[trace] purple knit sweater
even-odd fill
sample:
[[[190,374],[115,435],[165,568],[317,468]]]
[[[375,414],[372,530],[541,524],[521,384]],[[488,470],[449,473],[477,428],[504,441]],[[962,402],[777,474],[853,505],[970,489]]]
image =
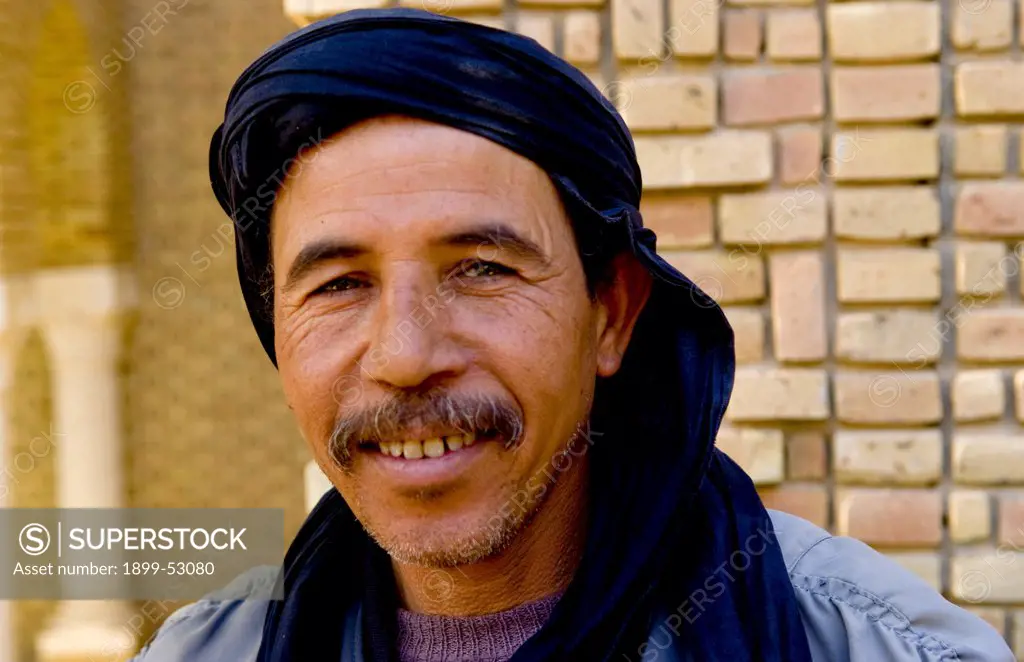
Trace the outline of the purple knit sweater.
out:
[[[503,612],[473,617],[460,617],[427,615],[400,609],[398,615],[398,646],[400,662],[507,662],[519,647],[538,631],[550,616],[561,595],[557,594],[535,602],[527,603]]]

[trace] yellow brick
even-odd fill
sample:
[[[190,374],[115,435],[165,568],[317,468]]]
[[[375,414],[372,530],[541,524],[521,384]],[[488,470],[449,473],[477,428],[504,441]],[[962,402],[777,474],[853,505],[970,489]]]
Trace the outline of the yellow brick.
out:
[[[738,61],[756,61],[761,52],[762,40],[762,19],[760,11],[744,9],[727,11],[723,18],[722,52],[727,59]]]
[[[800,185],[796,189],[801,190],[805,187],[821,181],[821,174],[823,163],[823,152],[822,131],[820,127],[796,126],[788,126],[777,129],[778,173],[779,183],[785,186]]]
[[[772,176],[772,153],[771,136],[766,131],[718,131],[705,136],[638,136],[635,140],[638,161],[642,169],[645,189],[700,187],[766,183]]]
[[[727,0],[730,5],[748,6],[779,5],[813,5],[813,0]]]
[[[622,79],[619,85],[625,100],[618,109],[632,131],[692,129],[705,129],[715,126],[717,113],[717,96],[715,79],[708,75],[671,74],[651,76],[643,75]]]
[[[958,234],[1003,237],[1024,237],[1024,182],[1013,180],[1000,180],[998,181],[975,181],[962,183],[957,193],[954,209],[954,229]]]
[[[737,369],[734,389],[726,417],[733,421],[804,420],[826,420],[829,415],[828,380],[826,371],[818,369],[790,368],[769,368],[744,366]]]
[[[560,9],[568,7],[601,7],[605,5],[605,0],[518,0],[517,4],[521,6],[551,6]],[[441,2],[446,0],[435,0]]]
[[[768,509],[788,513],[806,520],[822,528],[829,528],[829,493],[824,485],[805,485],[786,483],[775,487],[759,487],[758,492],[764,506]]]
[[[1005,126],[964,126],[956,128],[955,153],[955,173],[964,176],[1000,176],[1005,172],[1007,159],[1007,130]]]
[[[1003,485],[1024,483],[1024,435],[1020,434],[991,432],[985,433],[970,433],[960,432],[954,435],[952,454],[952,476],[957,483],[975,485]]]
[[[1012,619],[1013,638],[1011,643],[1015,654],[1018,660],[1024,659],[1024,610],[1017,610],[1013,612]],[[1021,21],[1024,22],[1024,17]]]
[[[358,8],[369,8],[384,7],[386,3],[382,0],[284,0],[284,13],[301,23],[311,22],[323,17]]]
[[[1005,388],[1001,370],[978,369],[980,370],[962,370],[957,372],[953,379],[951,387],[951,397],[955,421],[960,422],[974,422],[1001,418],[1005,409]]]
[[[919,248],[899,248],[877,249],[845,248],[838,251],[838,293],[840,301],[851,303],[885,302],[936,302],[940,296],[940,263],[939,254],[935,249]]]
[[[940,229],[940,208],[935,189],[924,186],[894,186],[896,187],[838,189],[833,192],[833,225],[837,237],[867,241],[914,240],[937,236]]]
[[[704,196],[692,196],[675,193],[649,193],[642,196],[640,210],[645,226],[656,233],[658,250],[677,248],[697,248],[709,246],[713,243],[713,207],[711,198]]]
[[[888,61],[911,60],[930,58],[938,54],[940,47],[939,7],[937,2],[921,2],[910,0],[878,1],[870,0],[865,2],[843,3],[828,3],[826,16],[830,51],[835,61]]]
[[[1024,493],[1019,492],[1015,493],[1003,493],[998,500],[998,516],[996,525],[997,541],[1002,544],[1013,545],[1019,550],[1024,543],[1024,497]]]
[[[996,61],[976,61],[963,63],[956,66],[954,77],[954,87],[957,113],[964,117],[979,117],[1017,115],[1024,113],[1024,62]]]
[[[934,371],[885,372],[870,371],[856,372],[850,371],[837,373],[834,378],[836,418],[845,423],[868,425],[921,425],[937,423],[942,419],[942,406],[940,394],[940,380]]]
[[[781,190],[766,192],[721,195],[719,202],[719,228],[722,242],[726,244],[764,245],[817,242],[823,240],[826,232],[827,202],[824,191],[802,187],[794,190]]]
[[[719,43],[719,15],[721,2],[717,0],[669,0],[670,27],[665,34],[674,54],[679,57],[710,57],[716,53]]]
[[[842,483],[873,485],[879,484],[928,485],[938,482],[942,476],[942,438],[939,430],[870,431],[841,430],[834,435],[833,462],[836,480]]]
[[[497,16],[486,14],[473,13],[473,14],[460,15],[456,17],[469,22],[491,28],[505,30],[507,27],[503,16]],[[426,0],[426,2],[444,2],[447,0]],[[407,0],[415,6],[416,0]]]
[[[1014,408],[1016,417],[1018,421],[1024,423],[1024,370],[1020,370],[1015,373],[1013,382],[1014,396]]]
[[[784,447],[782,431],[777,430],[724,426],[719,432],[716,441],[716,446],[743,468],[756,485],[776,484],[782,481],[784,476]]]
[[[566,13],[564,21],[564,53],[567,60],[575,65],[595,64],[600,61],[601,45],[601,33],[600,16],[597,12],[581,10],[574,10]]]
[[[905,488],[899,489],[865,488],[844,488],[836,491],[836,529],[840,535],[854,537],[870,545],[881,548],[914,547],[919,548],[938,547],[942,537],[942,502],[938,490]]]
[[[939,553],[929,552],[887,552],[886,556],[912,574],[923,580],[935,591],[942,592],[941,578],[941,559]]]
[[[822,72],[818,66],[799,66],[776,70],[738,70],[725,74],[722,81],[722,121],[729,126],[765,125],[823,118],[825,105]]]
[[[942,339],[938,329],[938,318],[931,312],[906,309],[864,312],[840,312],[836,325],[836,358],[846,361],[860,363],[912,363],[918,367],[936,362],[941,355]]]
[[[830,174],[839,181],[921,180],[937,178],[939,166],[939,146],[937,132],[926,128],[879,128],[859,130],[855,133],[835,132],[832,138],[832,165]],[[861,147],[855,150],[846,146],[856,143],[859,137]]]
[[[756,363],[764,359],[765,323],[764,316],[760,309],[748,307],[724,307],[724,311],[733,329],[735,340],[735,348],[736,360],[738,364]]]
[[[741,248],[729,251],[667,251],[663,253],[664,259],[681,271],[706,293],[720,303],[755,302],[763,299],[765,295],[765,273],[762,255],[744,252]]]
[[[1018,167],[1019,173],[1024,174],[1024,140],[1020,140],[1018,150]],[[1020,1],[1024,4],[1024,0]]]
[[[832,70],[831,85],[833,114],[836,120],[842,122],[867,122],[932,119],[938,116],[940,103],[940,72],[938,64],[911,64],[913,65],[858,67],[837,67]]]
[[[618,89],[618,80],[607,81],[599,70],[591,69],[587,69],[582,71],[596,88],[607,98],[614,104],[616,104],[621,95]]]
[[[977,296],[998,294],[1004,292],[1006,287],[1006,277],[1005,260],[1007,255],[1006,246],[1000,242],[959,242],[956,247],[955,264],[955,278],[956,290],[958,294]]]
[[[950,311],[949,316],[951,320],[958,324],[957,341],[957,354],[960,359],[976,361],[1015,361],[1024,359],[1024,309],[988,309],[971,308],[969,302]]]
[[[554,51],[555,47],[554,24],[553,18],[549,15],[542,15],[526,12],[519,12],[516,17],[516,32],[533,39],[550,51]]]
[[[787,434],[787,469],[789,479],[794,481],[807,480],[822,480],[827,477],[826,442],[824,433],[811,430],[804,430]]]
[[[962,0],[951,5],[951,20],[950,33],[952,42],[956,48],[963,50],[988,51],[995,51],[1007,49],[1012,44],[1012,18],[1013,10],[1011,0]]]
[[[974,605],[983,604],[1016,603],[1024,601],[1024,573],[1018,571],[1024,564],[1024,553],[1010,549],[1005,549],[954,553],[950,566],[950,594],[953,599]]]
[[[766,31],[766,50],[769,58],[780,61],[820,60],[821,56],[821,26],[816,9],[794,9],[792,10],[776,10],[768,13]]]
[[[398,4],[405,6],[423,9],[437,13],[446,14],[465,12],[474,12],[481,10],[497,11],[502,8],[501,0],[399,0]],[[459,17],[475,22],[476,17],[471,14]],[[377,6],[385,6],[385,2]]]
[[[771,286],[771,303],[774,353],[777,360],[785,362],[823,361],[827,353],[824,266],[822,256],[818,250],[777,252],[769,255],[769,270]]]
[[[664,45],[665,28],[661,4],[658,0],[611,0],[612,24],[612,46],[617,58],[627,60],[644,60],[660,58]]]
[[[962,544],[983,541],[991,536],[991,499],[987,492],[980,490],[957,489],[952,491],[949,496],[949,526],[950,536],[953,542]]]

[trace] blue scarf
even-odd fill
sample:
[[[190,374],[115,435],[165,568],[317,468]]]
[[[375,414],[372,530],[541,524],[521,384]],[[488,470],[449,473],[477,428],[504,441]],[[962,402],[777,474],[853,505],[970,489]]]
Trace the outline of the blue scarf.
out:
[[[642,184],[632,139],[619,114],[584,75],[528,38],[415,9],[352,10],[304,28],[269,49],[236,81],[210,148],[210,177],[219,202],[235,223],[239,278],[253,325],[273,362],[273,328],[259,284],[269,260],[269,212],[284,161],[357,121],[382,114],[402,114],[445,124],[482,136],[531,159],[548,173],[559,193],[585,252],[631,250],[654,276],[654,287],[618,374],[598,383],[591,419],[589,534],[578,570],[547,624],[517,652],[512,662],[657,661],[662,646],[671,646],[699,662],[810,662],[810,653],[788,574],[769,518],[749,477],[713,444],[732,389],[735,362],[732,331],[717,303],[655,253],[655,234],[644,227],[638,210]],[[332,489],[310,515],[286,554],[282,579],[285,599],[272,603],[265,619],[259,662],[338,662],[345,614],[356,604],[363,605],[365,654],[368,662],[395,661],[395,584],[386,555],[367,536],[339,494]]]

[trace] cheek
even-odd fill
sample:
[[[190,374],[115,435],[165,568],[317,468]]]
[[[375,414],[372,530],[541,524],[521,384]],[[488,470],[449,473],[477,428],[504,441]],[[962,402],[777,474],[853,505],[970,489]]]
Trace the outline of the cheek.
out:
[[[282,344],[283,351],[278,352],[278,365],[286,398],[293,411],[307,441],[317,449],[323,447],[333,428],[338,414],[343,408],[354,406],[362,398],[365,388],[356,371],[347,369],[346,353],[337,345],[339,338],[320,337],[315,334],[309,334],[300,342]]]
[[[579,416],[576,398],[587,398],[596,372],[596,353],[593,308],[586,302],[563,296],[552,297],[546,302],[505,301],[501,307],[485,309],[477,306],[461,311],[457,317],[459,325],[474,336],[481,349],[480,354],[511,393],[530,412],[544,412],[544,418],[551,419],[551,411],[561,411],[575,423]]]

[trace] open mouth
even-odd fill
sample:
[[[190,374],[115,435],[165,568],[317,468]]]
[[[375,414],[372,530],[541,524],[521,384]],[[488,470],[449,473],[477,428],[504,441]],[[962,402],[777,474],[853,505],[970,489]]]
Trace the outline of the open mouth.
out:
[[[497,433],[492,430],[458,434],[454,434],[417,439],[407,439],[403,441],[386,440],[382,441],[368,441],[360,444],[361,448],[372,451],[376,451],[387,456],[409,460],[417,460],[427,458],[438,458],[454,454],[481,442],[496,439]]]

